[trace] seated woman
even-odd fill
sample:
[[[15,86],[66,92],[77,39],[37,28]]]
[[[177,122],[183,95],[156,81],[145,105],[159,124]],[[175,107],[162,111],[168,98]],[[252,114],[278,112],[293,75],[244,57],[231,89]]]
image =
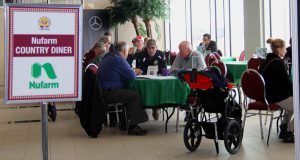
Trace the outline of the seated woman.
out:
[[[270,39],[266,42],[271,45],[272,53],[267,54],[266,60],[262,64],[259,70],[263,77],[265,81],[266,91],[266,97],[269,103],[274,103],[278,105],[283,108],[286,112],[284,120],[280,126],[281,130],[279,138],[284,140],[284,142],[290,142],[288,143],[294,142],[294,136],[293,132],[294,128],[294,123],[292,119],[293,113],[293,91],[292,82],[289,77],[285,63],[283,59],[286,53],[285,42],[281,39]]]

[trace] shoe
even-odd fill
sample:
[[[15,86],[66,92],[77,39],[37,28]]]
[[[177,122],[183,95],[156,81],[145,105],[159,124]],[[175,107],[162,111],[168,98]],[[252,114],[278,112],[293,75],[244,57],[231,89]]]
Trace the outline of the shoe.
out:
[[[283,142],[288,143],[294,143],[294,133],[289,131],[288,131],[286,135],[284,136],[283,141]]]
[[[152,115],[154,119],[154,120],[158,120],[159,118],[159,113],[157,109],[153,109],[152,111]]]
[[[129,127],[128,131],[128,135],[135,135],[142,136],[147,134],[149,132],[146,130],[142,129],[138,126],[133,126],[135,127]]]
[[[279,126],[280,128],[279,140],[280,139],[284,139],[285,135],[286,137],[287,131],[287,124],[283,124]]]

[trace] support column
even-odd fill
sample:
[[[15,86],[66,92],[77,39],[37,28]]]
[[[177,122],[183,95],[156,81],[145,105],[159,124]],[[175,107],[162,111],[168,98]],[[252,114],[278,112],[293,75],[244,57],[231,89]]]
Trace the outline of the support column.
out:
[[[263,0],[244,0],[244,23],[245,43],[245,56],[246,60],[250,60],[248,59],[251,58],[257,47],[262,47],[264,42],[263,41],[264,30],[263,27],[263,13],[262,4]]]

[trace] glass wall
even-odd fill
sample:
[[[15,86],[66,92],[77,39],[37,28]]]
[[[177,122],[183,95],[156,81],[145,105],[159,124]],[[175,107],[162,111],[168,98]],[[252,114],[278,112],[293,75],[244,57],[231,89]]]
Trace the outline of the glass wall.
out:
[[[191,3],[191,14],[192,20],[191,18],[192,24],[192,44],[194,47],[199,45],[202,41],[202,35],[206,33],[210,33],[211,28],[210,19],[210,7],[209,0],[192,0]]]
[[[244,49],[244,16],[243,12],[244,8],[243,5],[243,1],[239,0],[230,0],[230,25],[231,31],[230,29],[231,37],[230,36],[231,44],[231,54],[234,55],[240,55],[240,54]]]
[[[185,0],[170,0],[170,24],[169,22],[170,28],[170,46],[172,51],[174,51],[178,52],[178,47],[179,43],[183,40],[187,40],[187,27],[186,8],[186,4]]]
[[[202,35],[205,33],[210,33],[212,36],[212,40],[216,41],[219,49],[227,56],[233,56],[238,57],[242,50],[244,50],[244,31],[243,0],[170,0],[170,6],[171,10],[170,15],[170,25],[169,30],[170,36],[171,50],[177,51],[177,45],[174,49],[174,43],[178,43],[183,40],[187,40],[192,42],[192,45],[196,48],[202,40]],[[179,24],[178,22],[184,22],[185,20],[186,24],[182,23]],[[189,14],[192,16],[185,16]],[[183,32],[186,30],[187,32]],[[188,32],[190,30],[192,32]]]
[[[290,0],[264,0],[264,16],[265,22],[264,26],[265,36],[265,41],[269,38],[280,38],[285,40],[288,45],[289,40],[291,36],[291,25],[290,16],[291,18],[290,9]],[[266,47],[269,48],[269,45],[265,43]]]

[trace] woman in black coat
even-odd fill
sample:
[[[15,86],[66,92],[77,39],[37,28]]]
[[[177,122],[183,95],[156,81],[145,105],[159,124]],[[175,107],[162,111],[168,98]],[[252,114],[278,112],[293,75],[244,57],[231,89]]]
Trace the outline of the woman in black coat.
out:
[[[292,82],[288,73],[285,62],[282,58],[286,55],[285,42],[280,39],[270,39],[267,41],[271,46],[272,52],[267,55],[266,59],[260,67],[260,72],[264,78],[265,82],[266,90],[266,97],[269,103],[274,103],[280,106],[286,111],[286,115],[285,119],[280,127],[281,131],[279,137],[285,141],[283,142],[294,142],[294,136],[293,132],[294,128],[294,123],[292,118],[293,114],[293,91]]]

